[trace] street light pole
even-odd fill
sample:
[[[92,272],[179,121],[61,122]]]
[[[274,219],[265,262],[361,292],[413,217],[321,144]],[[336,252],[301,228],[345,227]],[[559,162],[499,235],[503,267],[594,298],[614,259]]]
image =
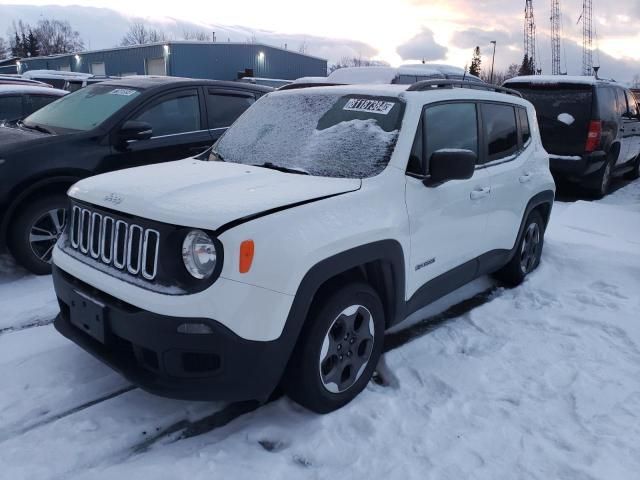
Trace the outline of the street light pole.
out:
[[[497,41],[492,41],[489,43],[493,44],[493,53],[492,62],[490,79],[490,83],[493,84],[494,72],[495,57]]]

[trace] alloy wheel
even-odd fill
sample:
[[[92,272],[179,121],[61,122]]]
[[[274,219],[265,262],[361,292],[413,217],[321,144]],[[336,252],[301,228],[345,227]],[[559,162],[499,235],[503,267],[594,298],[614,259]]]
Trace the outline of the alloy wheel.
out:
[[[367,308],[361,305],[353,305],[343,310],[332,322],[324,338],[319,360],[319,372],[324,387],[331,393],[342,393],[354,385],[363,373],[369,362],[374,344],[375,328],[372,314]]]
[[[41,261],[45,263],[50,263],[54,246],[61,235],[64,229],[66,222],[66,209],[53,209],[45,212],[35,220],[31,227],[29,235],[29,244],[34,255]]]
[[[538,258],[540,246],[540,241],[541,237],[540,232],[540,228],[538,224],[534,222],[528,226],[523,239],[520,257],[520,265],[523,273],[526,274],[530,273],[533,269]]]

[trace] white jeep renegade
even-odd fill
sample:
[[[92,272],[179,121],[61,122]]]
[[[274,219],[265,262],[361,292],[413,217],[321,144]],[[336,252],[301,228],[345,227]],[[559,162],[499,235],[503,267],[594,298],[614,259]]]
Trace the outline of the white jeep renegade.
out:
[[[274,92],[262,98],[237,121],[205,156],[154,166],[119,171],[83,180],[69,189],[71,220],[54,253],[54,282],[61,310],[55,324],[59,331],[146,390],[170,397],[195,399],[266,400],[280,383],[295,401],[317,412],[327,412],[345,405],[367,386],[381,354],[385,330],[424,306],[481,275],[494,272],[507,284],[519,284],[539,263],[555,190],[532,105],[510,90],[478,85],[464,89],[461,81],[441,80],[402,86],[330,86]]]

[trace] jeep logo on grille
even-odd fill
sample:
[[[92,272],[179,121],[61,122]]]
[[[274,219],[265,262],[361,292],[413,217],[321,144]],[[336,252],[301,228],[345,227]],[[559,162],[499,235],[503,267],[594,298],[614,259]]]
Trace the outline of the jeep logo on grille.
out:
[[[111,193],[111,194],[105,196],[104,199],[105,201],[118,205],[123,202],[123,197],[115,193]]]

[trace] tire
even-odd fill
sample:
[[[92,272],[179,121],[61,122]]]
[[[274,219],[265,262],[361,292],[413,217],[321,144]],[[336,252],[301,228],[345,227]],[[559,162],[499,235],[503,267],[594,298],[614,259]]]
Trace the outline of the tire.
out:
[[[501,269],[494,274],[496,278],[509,286],[514,287],[519,285],[523,282],[527,275],[534,271],[540,264],[544,241],[544,221],[541,215],[538,211],[532,211],[527,219],[522,234],[518,241],[516,252],[511,260]]]
[[[304,407],[317,413],[328,413],[338,409],[350,402],[365,388],[372,376],[383,350],[385,323],[383,306],[378,295],[372,287],[365,283],[358,282],[348,284],[329,294],[321,301],[314,303],[292,356],[284,381],[285,391],[289,397]]]
[[[640,155],[637,156],[635,160],[633,166],[633,170],[625,174],[625,178],[629,180],[637,180],[640,176]]]
[[[599,175],[598,180],[598,185],[595,189],[591,191],[592,194],[595,199],[602,199],[609,193],[613,176],[613,171],[615,163],[615,159],[609,158],[607,162],[603,167]]]
[[[50,194],[28,204],[15,213],[14,218],[9,228],[8,237],[8,245],[10,251],[18,263],[36,275],[51,274],[51,256],[55,243],[61,234],[65,224],[68,201],[66,196],[62,194]]]

